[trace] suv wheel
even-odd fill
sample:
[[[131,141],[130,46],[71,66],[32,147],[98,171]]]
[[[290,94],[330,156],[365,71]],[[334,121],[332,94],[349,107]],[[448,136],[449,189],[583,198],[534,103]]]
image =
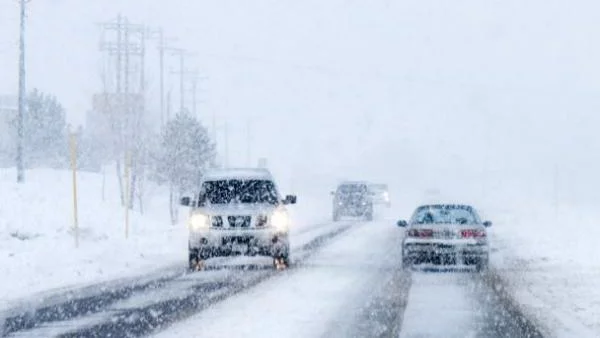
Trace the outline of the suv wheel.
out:
[[[289,266],[290,260],[289,255],[280,255],[282,256],[274,257],[273,260],[273,265],[276,270],[283,270],[289,268]]]
[[[340,218],[339,213],[336,211],[333,212],[333,217],[332,217],[334,222],[338,222]]]
[[[369,209],[365,215],[365,217],[367,221],[372,221],[373,219],[373,209],[371,209],[373,208]]]
[[[413,266],[413,260],[409,257],[407,257],[403,249],[402,254],[402,269],[405,270],[411,270]]]
[[[203,265],[204,261],[199,257],[199,253],[197,249],[191,249],[190,247],[189,252],[189,270],[192,271],[197,271],[202,269],[204,264]]]

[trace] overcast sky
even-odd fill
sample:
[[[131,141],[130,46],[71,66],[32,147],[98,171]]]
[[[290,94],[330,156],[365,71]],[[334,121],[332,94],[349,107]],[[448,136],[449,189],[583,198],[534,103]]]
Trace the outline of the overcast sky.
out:
[[[481,185],[484,177],[489,186],[508,186],[547,196],[557,167],[564,195],[600,199],[594,187],[598,183],[600,139],[598,135],[600,100],[600,3],[593,0],[406,0],[253,1],[149,0],[31,0],[28,11],[28,85],[56,95],[64,105],[73,124],[85,123],[84,117],[91,104],[90,96],[101,89],[100,74],[99,29],[95,24],[123,13],[133,22],[164,28],[167,35],[179,38],[177,45],[196,52],[189,62],[208,78],[201,84],[199,116],[209,127],[214,113],[220,126],[229,120],[231,160],[235,165],[245,165],[248,156],[245,142],[247,121],[252,119],[250,159],[266,156],[287,177],[321,178],[329,180],[336,176],[375,178],[400,184],[410,179],[421,179],[423,187],[449,179],[471,187]],[[18,9],[15,1],[0,1],[0,93],[12,93],[17,86],[17,55]],[[155,48],[150,47],[148,68],[149,98],[156,103],[158,72]],[[175,79],[168,79],[176,99]],[[154,104],[149,114],[157,114],[159,108]],[[170,67],[176,66],[174,58],[170,58]]]

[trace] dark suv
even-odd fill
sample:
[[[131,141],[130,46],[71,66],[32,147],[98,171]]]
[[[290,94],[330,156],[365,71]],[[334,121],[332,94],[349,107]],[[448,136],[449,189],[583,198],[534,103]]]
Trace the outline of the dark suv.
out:
[[[373,220],[373,205],[372,196],[367,183],[359,182],[345,182],[338,186],[335,192],[332,192],[333,197],[333,220],[337,221],[344,216],[361,217],[369,221]]]

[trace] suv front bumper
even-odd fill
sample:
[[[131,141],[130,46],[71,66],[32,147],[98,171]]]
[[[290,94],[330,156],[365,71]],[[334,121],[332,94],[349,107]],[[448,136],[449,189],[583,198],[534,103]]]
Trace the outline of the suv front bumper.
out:
[[[289,234],[273,228],[265,228],[261,229],[237,229],[233,230],[229,229],[211,229],[210,231],[194,232],[190,232],[189,237],[189,246],[190,250],[194,250],[201,259],[237,255],[250,255],[271,256],[276,257],[289,255]]]

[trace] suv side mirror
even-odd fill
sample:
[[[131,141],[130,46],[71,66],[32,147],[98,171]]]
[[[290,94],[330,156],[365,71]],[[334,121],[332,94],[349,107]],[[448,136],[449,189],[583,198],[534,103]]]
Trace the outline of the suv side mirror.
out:
[[[484,221],[483,224],[485,227],[490,227],[492,226],[492,222],[490,221]]]
[[[403,220],[399,220],[397,223],[397,226],[402,227],[407,227],[408,225],[407,221]]]
[[[284,200],[283,203],[284,204],[296,204],[297,200],[297,196],[293,195],[287,195]]]
[[[180,201],[180,205],[183,206],[191,206],[191,201],[190,197],[185,196],[187,197],[182,197]]]

